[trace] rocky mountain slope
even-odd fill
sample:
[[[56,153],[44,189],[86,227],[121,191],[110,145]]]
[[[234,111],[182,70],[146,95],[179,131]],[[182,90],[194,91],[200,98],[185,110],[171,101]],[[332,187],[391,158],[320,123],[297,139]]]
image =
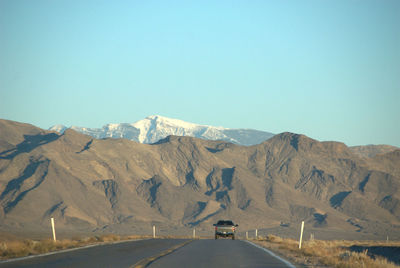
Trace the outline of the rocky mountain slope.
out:
[[[354,235],[371,239],[382,239],[389,235],[400,240],[400,150],[396,150],[370,158],[360,157],[341,142],[320,142],[302,135],[287,133],[279,134],[258,145],[242,146],[222,141],[214,141],[187,137],[169,136],[154,144],[143,144],[125,139],[97,139],[69,129],[62,134],[43,130],[30,125],[0,119],[0,230],[46,231],[49,227],[49,217],[55,217],[59,229],[87,232],[102,230],[106,231],[136,233],[147,232],[153,224],[171,232],[194,227],[199,230],[209,231],[216,220],[228,218],[238,222],[242,231],[254,229],[279,230],[285,234],[295,233],[298,223],[304,220],[308,229],[320,235],[332,234],[332,238],[347,237]]]
[[[210,140],[220,140],[242,145],[251,145],[258,144],[273,136],[272,133],[250,129],[232,129],[202,125],[190,123],[180,120],[154,115],[131,124],[127,123],[117,124],[108,124],[100,128],[89,128],[73,126],[69,128],[76,131],[93,137],[98,139],[109,138],[123,138],[142,143],[154,143],[170,135],[195,137]],[[56,125],[48,129],[62,133],[68,128],[62,125]]]
[[[361,157],[374,157],[379,154],[384,154],[400,149],[400,148],[394,146],[386,145],[366,145],[362,146],[355,146],[349,147],[351,151]]]

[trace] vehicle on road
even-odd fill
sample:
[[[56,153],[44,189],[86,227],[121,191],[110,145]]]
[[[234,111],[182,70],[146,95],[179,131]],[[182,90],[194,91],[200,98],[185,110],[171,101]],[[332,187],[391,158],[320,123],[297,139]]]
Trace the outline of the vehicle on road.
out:
[[[235,238],[236,227],[238,227],[238,224],[235,225],[231,220],[220,220],[215,224],[212,225],[215,226],[215,239],[217,239],[220,237],[231,237],[233,241]]]

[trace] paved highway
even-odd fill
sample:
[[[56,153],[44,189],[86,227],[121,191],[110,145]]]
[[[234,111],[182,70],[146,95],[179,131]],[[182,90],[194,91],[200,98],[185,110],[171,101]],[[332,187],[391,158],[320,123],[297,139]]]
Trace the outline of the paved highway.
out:
[[[248,267],[254,268],[261,267],[282,268],[293,267],[274,257],[265,251],[250,244],[244,241],[236,240],[218,239],[220,240],[196,240],[177,250],[171,254],[165,256],[151,263],[148,267],[153,268],[191,267],[196,268],[205,267],[203,268],[240,267]]]
[[[133,241],[87,248],[16,261],[4,263],[0,263],[0,268],[7,267],[79,267],[133,267],[141,261],[141,264],[151,268],[164,267],[162,268],[175,267],[205,267],[209,268],[216,267],[220,268],[225,267],[271,267],[275,268],[294,267],[277,258],[272,256],[265,251],[252,245],[245,241],[225,239],[213,240],[195,240],[169,253],[168,249],[174,248],[189,240],[169,239],[151,239],[149,240]],[[151,256],[160,257],[151,262]],[[167,251],[169,254],[165,255]]]
[[[42,268],[46,267],[53,268],[64,268],[68,267],[72,268],[82,268],[86,267],[90,268],[105,267],[129,267],[140,261],[141,259],[156,255],[174,246],[175,246],[180,244],[187,240],[173,239],[152,239],[148,240],[133,241],[97,246],[91,247],[39,257],[30,258],[19,261],[15,261],[6,263],[0,263],[0,268],[29,268]]]

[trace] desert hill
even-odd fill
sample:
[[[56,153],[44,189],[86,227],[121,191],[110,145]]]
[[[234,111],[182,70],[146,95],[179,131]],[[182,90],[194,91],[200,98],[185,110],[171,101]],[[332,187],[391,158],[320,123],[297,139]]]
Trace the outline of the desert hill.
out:
[[[321,142],[299,134],[281,133],[260,144],[252,146],[242,146],[222,141],[212,141],[189,137],[170,136],[154,144],[144,144],[125,139],[97,139],[68,129],[62,134],[37,128],[30,125],[0,119],[0,231],[15,231],[36,232],[48,230],[50,217],[55,217],[58,229],[84,232],[101,231],[146,233],[153,223],[170,233],[195,227],[206,232],[212,231],[212,223],[221,218],[229,218],[239,223],[241,231],[256,229],[273,230],[289,234],[294,233],[299,222],[304,220],[308,229],[322,237],[343,238],[352,235],[364,238],[383,239],[388,235],[400,240],[400,149],[370,157],[361,157],[346,145],[336,142]]]
[[[366,145],[362,146],[354,146],[350,147],[350,150],[354,153],[361,157],[375,157],[376,155],[389,153],[399,149],[398,147],[387,145]]]

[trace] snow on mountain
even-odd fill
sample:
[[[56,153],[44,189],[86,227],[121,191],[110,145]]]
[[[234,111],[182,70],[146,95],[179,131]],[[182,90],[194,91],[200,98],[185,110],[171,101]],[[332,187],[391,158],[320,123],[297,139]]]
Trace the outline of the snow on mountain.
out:
[[[59,124],[57,125],[52,126],[49,130],[55,131],[61,133],[62,133],[67,129],[69,128],[61,124]]]
[[[252,145],[260,143],[272,137],[273,133],[249,129],[231,129],[220,127],[216,127],[191,123],[176,119],[169,118],[157,115],[153,115],[145,118],[134,123],[108,124],[100,128],[89,128],[72,126],[71,129],[93,137],[98,139],[107,138],[123,138],[142,143],[154,143],[170,135],[183,136],[188,136],[212,140],[222,140],[237,144],[246,145]],[[62,125],[57,125],[49,129],[62,133],[68,128]]]
[[[73,126],[72,125],[71,129],[93,137],[98,139],[111,138],[122,138],[129,139],[134,141],[138,141],[139,131],[139,130],[130,124],[126,123],[122,123],[120,124],[108,124],[104,126],[101,128],[89,128]]]
[[[156,115],[150,116],[133,124],[133,126],[140,129],[139,142],[144,143],[153,143],[158,141],[170,135],[183,136],[189,136],[207,139],[216,140],[227,140],[231,142],[238,143],[238,141],[231,139],[225,135],[220,131],[225,129],[221,128],[214,127],[195,124],[176,119],[173,119]]]

